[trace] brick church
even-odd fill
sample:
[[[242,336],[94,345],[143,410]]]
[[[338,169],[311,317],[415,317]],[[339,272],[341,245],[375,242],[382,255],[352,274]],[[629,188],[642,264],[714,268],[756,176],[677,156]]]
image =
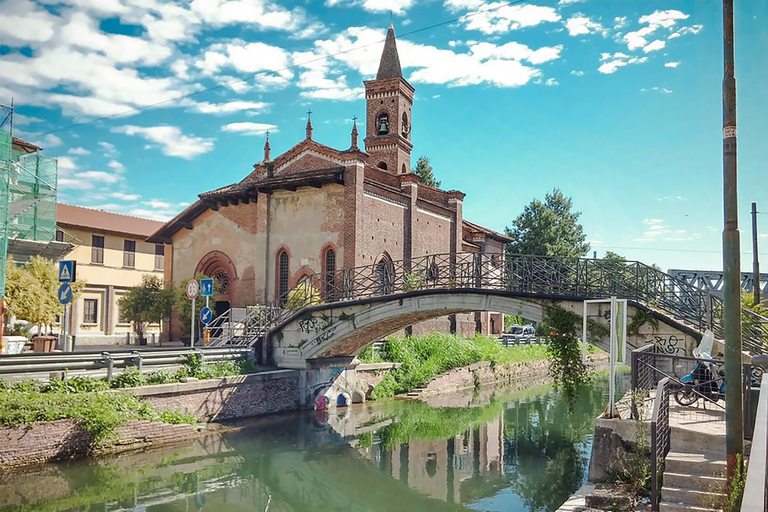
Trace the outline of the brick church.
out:
[[[335,149],[315,141],[310,117],[306,123],[306,138],[282,154],[272,158],[268,135],[264,148],[263,160],[253,165],[253,171],[237,183],[199,194],[199,199],[149,237],[149,242],[169,244],[165,248],[166,279],[179,284],[198,274],[216,277],[221,298],[216,304],[217,314],[234,307],[277,301],[309,275],[409,259],[429,255],[468,252],[496,253],[500,259],[510,238],[465,220],[462,211],[463,193],[456,190],[443,190],[423,185],[411,170],[414,89],[402,75],[393,26],[389,26],[376,78],[365,82],[366,114],[364,149],[359,146],[357,124],[353,124],[349,149]],[[503,328],[502,314],[483,312],[431,320],[413,327],[414,334],[437,330],[473,334],[476,330],[497,335]],[[181,326],[175,321],[170,327],[177,340]]]

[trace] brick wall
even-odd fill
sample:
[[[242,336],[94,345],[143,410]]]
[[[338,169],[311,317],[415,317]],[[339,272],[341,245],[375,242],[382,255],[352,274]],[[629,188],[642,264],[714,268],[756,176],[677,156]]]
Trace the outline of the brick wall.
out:
[[[297,409],[299,393],[298,384],[298,372],[289,370],[278,371],[189,382],[139,387],[131,391],[142,397],[160,411],[177,411],[192,414],[204,421],[220,421],[282,412]]]
[[[197,433],[192,425],[173,425],[137,420],[128,421],[115,430],[117,441],[109,447],[94,449],[91,437],[80,428],[77,420],[68,419],[0,429],[0,471],[39,463],[83,457],[93,453],[112,453],[184,441]]]
[[[544,360],[521,363],[510,363],[493,367],[488,362],[481,362],[465,367],[455,369],[439,376],[429,382],[421,393],[423,397],[464,389],[475,387],[476,383],[486,384],[502,382],[509,383],[523,383],[525,387],[537,380],[543,380],[547,378],[549,366],[549,361]]]

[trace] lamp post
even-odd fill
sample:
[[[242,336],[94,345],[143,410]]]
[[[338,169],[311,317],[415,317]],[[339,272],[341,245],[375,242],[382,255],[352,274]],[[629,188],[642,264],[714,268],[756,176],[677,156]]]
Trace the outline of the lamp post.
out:
[[[740,236],[738,227],[737,172],[736,93],[736,85],[734,71],[734,15],[733,0],[723,0],[723,22],[724,66],[723,89],[723,163],[724,197],[723,261],[724,279],[724,332],[726,381],[731,384],[726,386],[726,436],[727,474],[729,483],[734,474],[743,451],[742,373],[740,281],[741,272],[740,257]]]

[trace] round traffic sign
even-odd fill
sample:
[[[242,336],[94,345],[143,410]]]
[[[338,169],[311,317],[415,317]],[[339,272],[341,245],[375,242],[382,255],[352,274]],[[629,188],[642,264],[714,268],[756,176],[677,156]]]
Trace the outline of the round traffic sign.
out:
[[[200,312],[200,322],[206,325],[210,323],[211,322],[213,318],[213,313],[212,311],[209,307],[205,306],[207,307],[202,308]]]
[[[196,298],[199,292],[199,284],[195,279],[191,279],[186,286],[186,294],[189,299],[193,299]]]
[[[68,304],[72,300],[73,294],[71,286],[69,283],[63,283],[59,288],[57,294],[57,298],[60,303],[64,305]]]

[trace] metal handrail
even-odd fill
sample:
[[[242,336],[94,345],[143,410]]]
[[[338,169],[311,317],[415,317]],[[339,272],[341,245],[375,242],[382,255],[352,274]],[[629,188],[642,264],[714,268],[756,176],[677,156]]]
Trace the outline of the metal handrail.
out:
[[[768,379],[764,378],[761,382],[757,413],[752,439],[751,452],[746,477],[741,508],[741,512],[748,512],[756,510],[768,510]]]
[[[665,459],[670,449],[670,441],[671,435],[669,423],[669,405],[670,383],[669,378],[664,378],[657,385],[651,422],[651,502],[652,510],[659,511],[661,477],[664,471]]]

